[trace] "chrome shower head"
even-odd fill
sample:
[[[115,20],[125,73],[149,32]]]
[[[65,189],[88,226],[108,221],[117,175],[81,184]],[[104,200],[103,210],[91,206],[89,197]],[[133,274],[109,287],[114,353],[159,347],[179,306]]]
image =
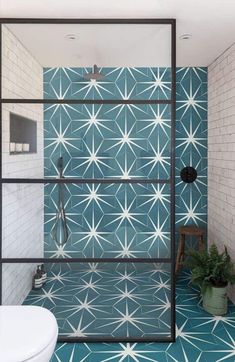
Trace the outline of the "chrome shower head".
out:
[[[93,70],[93,72],[88,73],[85,75],[84,76],[85,79],[90,80],[98,80],[96,81],[104,79],[105,76],[103,74],[99,73],[97,65],[94,65]]]

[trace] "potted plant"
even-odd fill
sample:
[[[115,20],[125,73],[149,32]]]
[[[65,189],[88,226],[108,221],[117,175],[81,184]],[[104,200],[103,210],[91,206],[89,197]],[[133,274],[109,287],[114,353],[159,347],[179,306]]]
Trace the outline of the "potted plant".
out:
[[[234,264],[232,263],[226,247],[222,253],[219,253],[217,248],[214,244],[210,246],[209,251],[198,252],[193,250],[188,253],[189,257],[188,261],[186,261],[185,265],[191,268],[191,282],[199,286],[200,287],[203,303],[203,308],[212,315],[223,315],[227,313],[227,306],[228,302],[227,293],[227,287],[229,283],[234,284],[235,283]]]

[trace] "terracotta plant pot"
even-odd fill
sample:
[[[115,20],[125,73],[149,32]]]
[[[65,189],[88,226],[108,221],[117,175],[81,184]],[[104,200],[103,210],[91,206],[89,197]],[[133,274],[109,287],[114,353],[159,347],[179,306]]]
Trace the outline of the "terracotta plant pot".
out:
[[[225,315],[227,312],[228,304],[227,291],[227,287],[211,287],[206,289],[206,292],[202,295],[203,301],[203,308],[209,313],[213,315]]]

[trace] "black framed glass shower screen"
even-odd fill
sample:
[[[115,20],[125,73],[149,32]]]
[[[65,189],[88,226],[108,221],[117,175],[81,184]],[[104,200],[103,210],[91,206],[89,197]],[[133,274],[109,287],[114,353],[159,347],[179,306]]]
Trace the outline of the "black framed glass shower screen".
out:
[[[171,142],[173,130],[171,123],[172,112],[170,104],[86,104],[66,103],[62,104],[54,103],[49,104],[19,103],[2,103],[2,179],[39,179],[46,178],[55,179],[60,177],[59,158],[63,158],[63,165],[62,176],[67,180],[75,179],[90,180],[107,180],[155,181],[170,182],[171,174]],[[16,128],[12,128],[12,120],[16,123]],[[22,118],[24,122],[21,128]],[[31,127],[33,123],[36,127]]]
[[[124,23],[120,24],[110,23],[49,24],[31,23],[8,23],[2,25],[2,97],[6,99],[18,98],[27,99],[67,99],[80,100],[84,99],[91,100],[171,100],[172,71],[171,64],[171,24],[143,23]],[[43,89],[39,82],[42,76],[44,84]],[[93,77],[89,77],[90,73],[95,73]],[[34,89],[30,88],[33,82]],[[24,76],[24,84],[21,83]],[[97,68],[93,68],[96,63]]]
[[[96,273],[95,269],[99,264],[103,277],[107,271],[109,276],[124,273],[125,278],[135,274],[140,283],[132,291],[127,284],[121,291],[118,285],[113,293],[125,293],[122,309],[124,324],[119,323],[117,318],[118,308],[112,309],[108,336],[104,334],[98,335],[98,329],[102,329],[98,322],[91,321],[97,332],[91,336],[87,319],[88,333],[84,334],[84,326],[77,326],[77,330],[66,334],[72,323],[56,315],[59,324],[61,341],[175,341],[174,222],[174,136],[176,71],[175,64],[175,21],[171,19],[111,19],[1,19],[2,34],[1,105],[1,178],[0,182],[2,203],[1,214],[1,252],[0,265],[2,280],[1,298],[3,302],[15,293],[10,292],[10,278],[16,276],[17,267],[30,271],[25,278],[31,278],[35,270],[35,263],[45,263],[50,279],[60,279],[61,273],[73,273],[79,280],[75,287],[82,291],[81,283],[92,284],[79,275],[81,269]],[[133,69],[126,64],[118,64],[112,69],[105,66],[96,68],[86,67],[66,72],[48,67],[44,71],[44,89],[34,86],[31,93],[15,87],[6,80],[12,68],[16,72],[11,79],[19,77],[18,67],[6,68],[4,63],[9,55],[2,41],[17,30],[19,36],[25,37],[27,26],[33,24],[44,30],[46,25],[55,26],[59,24],[106,25],[115,24],[117,30],[126,25],[140,28],[147,24],[147,34],[154,36],[153,26],[159,25],[158,34],[158,55],[162,49],[162,56],[153,64],[143,64],[149,69],[143,69],[141,56],[134,58],[140,61]],[[18,142],[11,138],[7,124],[14,113],[37,123],[37,152],[31,152],[31,138]],[[137,318],[143,325],[129,323],[129,309],[134,308],[139,295],[146,292],[146,283],[149,283],[149,297],[154,299],[152,308],[144,309],[145,301],[139,302],[140,309],[130,312],[141,313]],[[38,225],[36,238],[34,227],[25,239],[32,239],[31,247],[25,242],[17,249],[16,243],[30,224],[29,214]],[[63,226],[55,228],[62,188],[66,217],[67,235]],[[164,279],[166,285],[156,297],[151,285]],[[103,80],[86,79],[87,74],[97,72],[102,74]],[[10,225],[15,217],[26,227],[12,228]],[[148,313],[155,315],[157,319],[151,324],[145,318]],[[63,156],[63,175],[59,173],[58,160]],[[18,200],[17,212],[13,211],[14,196]],[[144,53],[137,45],[132,55]],[[161,34],[167,34],[165,43],[160,41]],[[16,150],[16,143],[22,143],[22,150]],[[129,49],[130,36],[123,44]],[[31,75],[35,64],[28,64]],[[161,59],[169,59],[162,68]],[[19,293],[18,303],[24,302]],[[150,280],[156,273],[158,280]],[[130,297],[136,291],[137,299]],[[31,250],[36,241],[38,248]],[[141,279],[141,275],[147,276],[148,280]],[[70,255],[65,249],[70,245]],[[30,153],[26,161],[24,153]],[[22,290],[28,290],[22,282]],[[76,65],[78,59],[77,55],[74,59]],[[69,119],[69,127],[64,126]],[[169,277],[168,282],[162,275]],[[114,250],[113,245],[120,245]]]
[[[13,298],[15,303],[30,306],[39,306],[50,310],[56,317],[59,329],[59,340],[71,342],[76,341],[112,341],[116,339],[125,341],[126,339],[144,341],[154,340],[159,341],[168,341],[171,337],[171,320],[172,306],[170,302],[171,298],[171,276],[170,264],[157,263],[107,263],[101,261],[96,263],[44,263],[47,274],[47,282],[39,289],[33,289],[28,293],[27,286],[32,284],[32,278],[38,264],[33,263],[3,263],[3,304],[8,304]],[[23,284],[25,288],[21,292],[22,299],[18,299],[15,293]],[[12,273],[16,274],[15,279],[9,283]],[[21,282],[24,277],[24,283]]]
[[[171,257],[171,226],[170,185],[154,183],[114,183],[86,183],[56,184],[10,183],[2,185],[2,204],[3,208],[2,219],[3,236],[2,241],[2,255],[3,259],[12,258],[62,258],[86,260],[94,258],[98,260],[128,258],[133,259],[157,259],[169,261]]]

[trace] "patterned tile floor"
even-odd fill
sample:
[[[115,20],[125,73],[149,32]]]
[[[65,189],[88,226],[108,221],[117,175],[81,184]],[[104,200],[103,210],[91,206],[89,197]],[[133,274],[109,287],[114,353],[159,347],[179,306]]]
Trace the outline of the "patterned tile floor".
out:
[[[88,336],[127,337],[131,336],[142,337],[170,337],[170,319],[171,315],[170,302],[170,281],[169,266],[164,268],[160,265],[154,265],[154,263],[118,263],[102,263],[90,265],[86,263],[74,267],[70,271],[65,265],[62,269],[54,265],[48,274],[48,280],[41,290],[32,290],[26,299],[25,304],[40,305],[47,308],[53,312],[57,319],[61,336],[82,337]]]
[[[78,335],[82,336],[94,332],[93,325],[96,331],[100,330],[104,333],[102,325],[108,324],[108,332],[117,336],[124,333],[128,334],[142,335],[158,333],[161,329],[165,333],[169,332],[169,316],[170,312],[168,300],[170,287],[168,270],[154,270],[153,266],[145,264],[139,267],[123,264],[110,271],[104,264],[83,266],[78,270],[68,271],[52,268],[49,274],[48,282],[41,291],[31,291],[24,304],[31,304],[42,305],[54,312],[58,320],[61,334]],[[55,352],[51,362],[78,362],[83,361],[100,362],[113,361],[136,362],[140,361],[189,362],[204,362],[235,361],[235,306],[230,304],[228,314],[223,317],[214,317],[205,312],[200,305],[198,290],[189,285],[190,274],[184,270],[178,279],[176,296],[177,306],[177,324],[176,328],[177,338],[176,343],[97,343],[57,344]],[[110,316],[109,302],[113,304],[113,310]],[[129,316],[127,322],[126,318],[127,312]]]

